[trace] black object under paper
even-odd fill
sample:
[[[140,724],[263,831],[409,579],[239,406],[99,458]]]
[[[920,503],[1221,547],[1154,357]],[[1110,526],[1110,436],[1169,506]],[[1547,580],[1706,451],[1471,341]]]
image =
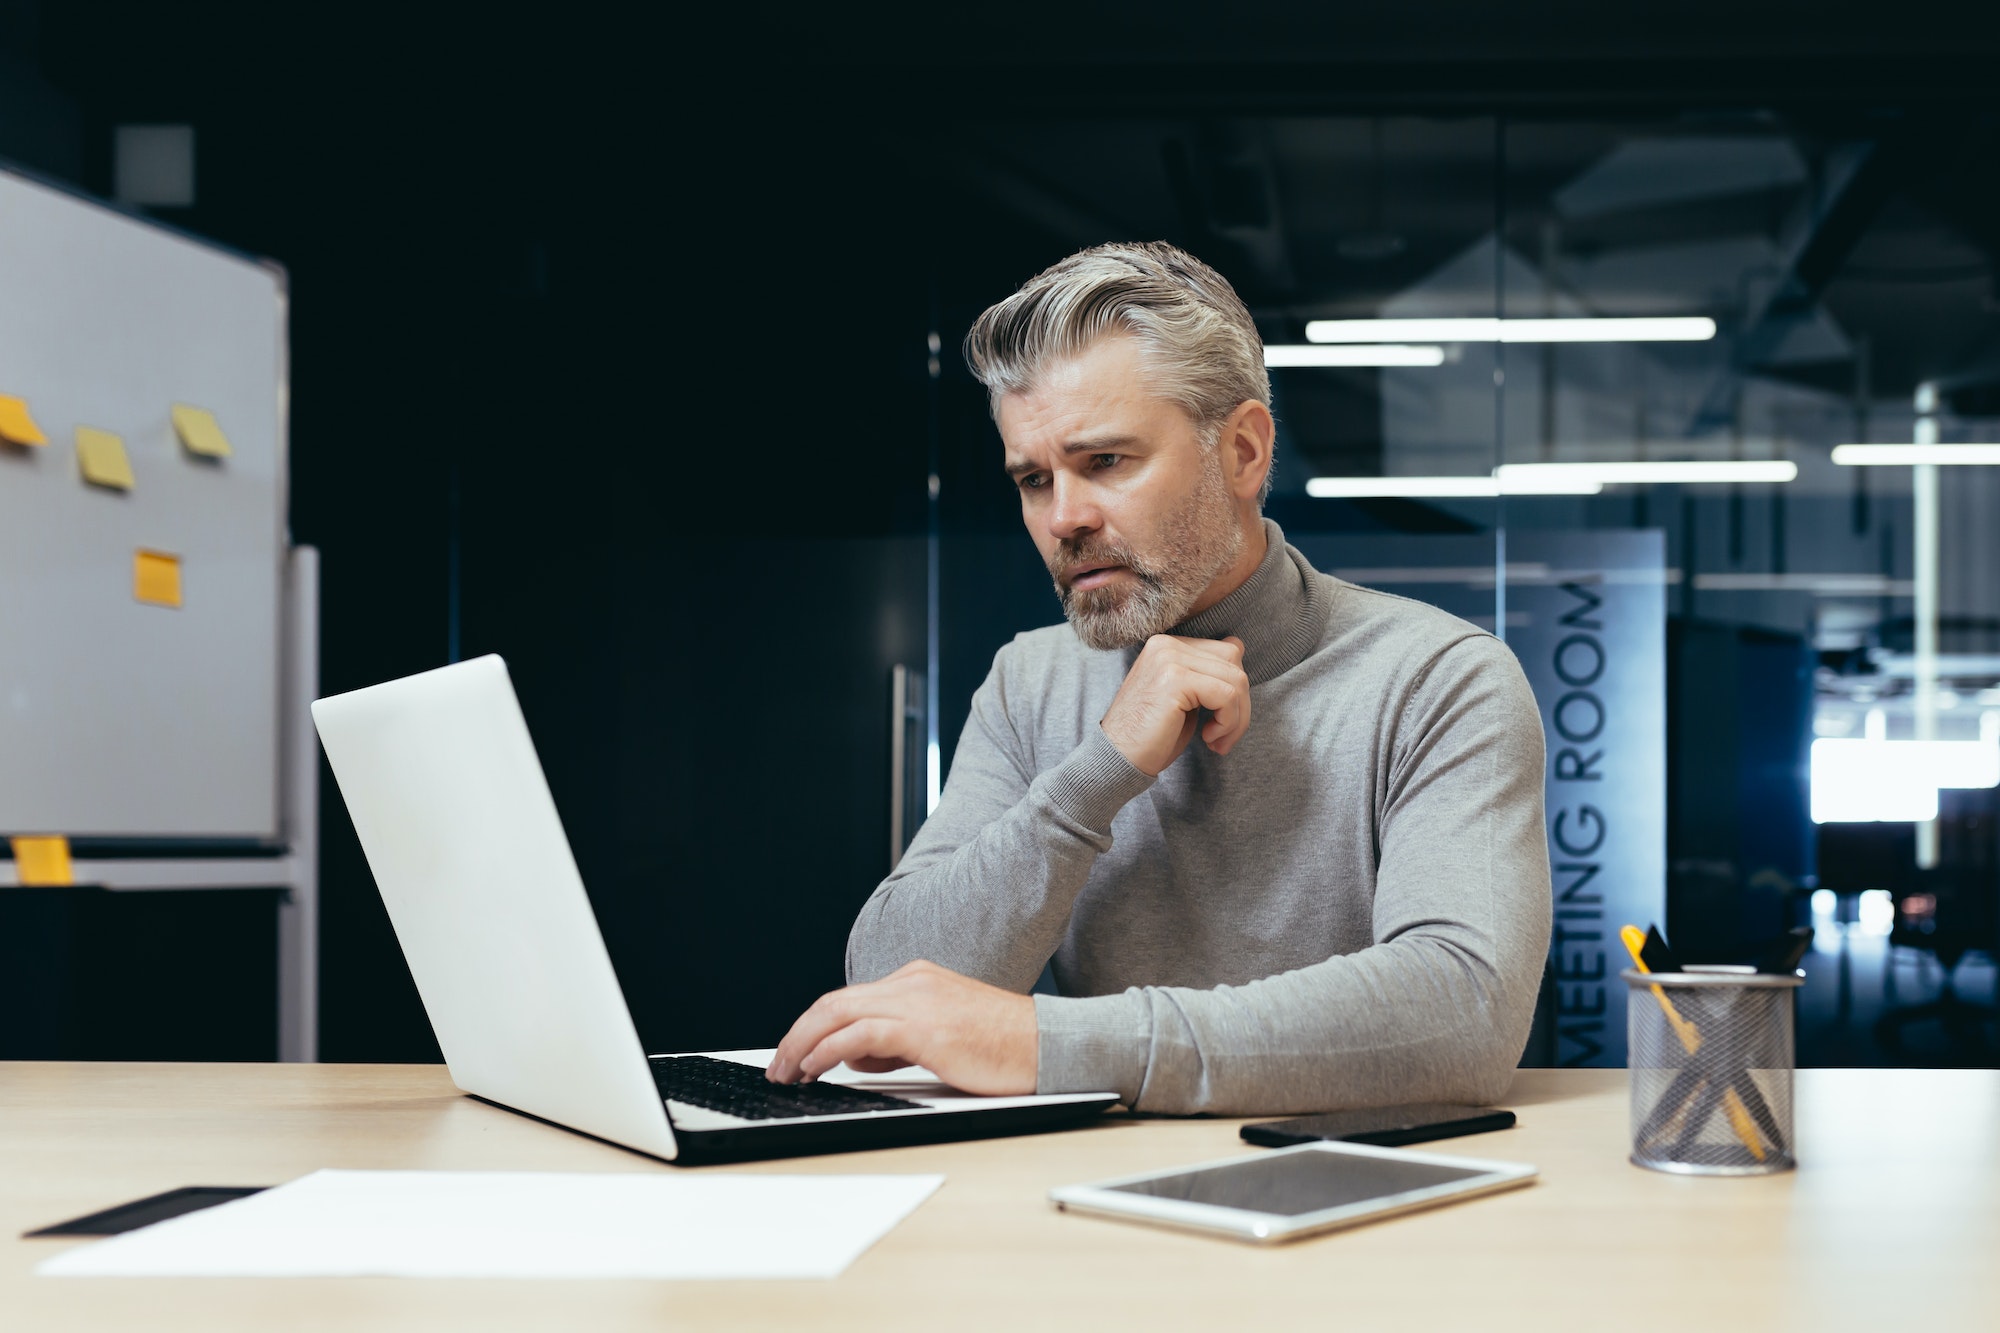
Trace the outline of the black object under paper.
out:
[[[167,1191],[25,1233],[23,1238],[116,1235],[258,1193],[269,1187],[238,1187],[190,1186]]]

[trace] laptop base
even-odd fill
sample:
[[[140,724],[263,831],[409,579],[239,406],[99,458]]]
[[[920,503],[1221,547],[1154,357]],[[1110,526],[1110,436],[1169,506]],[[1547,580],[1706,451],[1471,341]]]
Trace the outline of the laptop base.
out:
[[[709,1130],[677,1130],[678,1165],[702,1165],[887,1148],[980,1138],[1009,1137],[1074,1127],[1102,1113],[1116,1102],[1109,1099],[1001,1107],[937,1114]]]

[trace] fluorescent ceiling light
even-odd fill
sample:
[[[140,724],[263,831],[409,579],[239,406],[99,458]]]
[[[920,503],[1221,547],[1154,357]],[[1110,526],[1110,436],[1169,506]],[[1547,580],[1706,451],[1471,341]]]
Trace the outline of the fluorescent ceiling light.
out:
[[[1797,477],[1797,465],[1786,460],[1695,460],[1691,461],[1547,463],[1503,465],[1495,470],[1506,493],[1556,493],[1552,487],[1566,481],[1593,481],[1600,485],[1641,484],[1788,483]]]
[[[2000,444],[1847,444],[1835,446],[1830,457],[1835,464],[1846,466],[1908,466],[1918,464],[1949,465],[2000,465]]]
[[[1307,494],[1314,498],[1392,498],[1493,497],[1498,495],[1498,483],[1490,476],[1449,476],[1375,477],[1358,476],[1354,477],[1312,477],[1306,483]]]
[[[1492,476],[1455,476],[1315,477],[1306,482],[1307,495],[1316,498],[1495,498],[1502,494],[1597,494],[1603,484],[1589,479],[1526,479],[1516,482]]]
[[[1786,482],[1796,479],[1797,465],[1785,460],[1723,460],[1711,461],[1613,462],[1502,465],[1488,476],[1424,476],[1314,477],[1305,484],[1308,495],[1317,498],[1489,498],[1505,495],[1587,495],[1599,493],[1606,485]]]
[[[1677,317],[1607,318],[1581,317],[1550,319],[1463,318],[1459,319],[1351,319],[1310,321],[1305,328],[1309,343],[1446,343],[1485,342],[1522,343],[1587,342],[1706,341],[1716,337],[1716,323],[1708,317]]]
[[[1266,367],[1438,366],[1445,360],[1442,347],[1395,344],[1321,346],[1320,345],[1266,345],[1264,351]]]

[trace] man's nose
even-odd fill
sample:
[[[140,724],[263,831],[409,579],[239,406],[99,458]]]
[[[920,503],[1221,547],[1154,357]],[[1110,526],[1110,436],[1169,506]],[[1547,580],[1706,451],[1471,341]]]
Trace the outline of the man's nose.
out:
[[[1081,480],[1057,473],[1050,483],[1054,493],[1047,519],[1050,534],[1058,540],[1066,540],[1081,534],[1094,531],[1102,526],[1102,518],[1090,487]]]

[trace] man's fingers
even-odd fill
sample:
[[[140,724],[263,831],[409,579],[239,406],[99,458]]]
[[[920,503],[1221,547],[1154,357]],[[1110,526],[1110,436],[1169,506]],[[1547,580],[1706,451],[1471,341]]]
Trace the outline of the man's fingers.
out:
[[[843,1063],[885,1061],[911,1062],[914,1054],[902,1047],[905,1031],[903,1023],[883,1018],[868,1018],[848,1025],[827,1036],[802,1058],[800,1065],[801,1081],[809,1081]]]
[[[919,963],[879,981],[828,994],[794,1025],[773,1061],[769,1076],[780,1083],[821,1078],[842,1063],[862,1072],[884,1072],[912,1064],[927,1066],[942,1078],[973,1093],[1003,1094],[1033,1091],[1035,1085],[1037,1041],[1034,1001],[1030,997],[1002,990],[929,963]]]
[[[798,1078],[800,1060],[828,1035],[852,1022],[878,993],[881,983],[866,983],[827,993],[819,998],[795,1023],[779,1044],[767,1072],[767,1077],[776,1082],[792,1082]]]
[[[1215,712],[1203,729],[1203,739],[1212,752],[1221,755],[1229,752],[1249,729],[1250,705],[1246,695],[1234,701],[1229,707]]]
[[[787,1083],[799,1080],[804,1057],[832,1033],[862,1019],[898,1012],[898,1006],[907,1007],[914,983],[920,988],[924,979],[944,971],[929,960],[914,960],[875,982],[857,984],[823,994],[795,1023],[778,1046],[766,1073],[771,1081]]]
[[[1211,719],[1204,729],[1203,737],[1205,743],[1212,752],[1218,755],[1224,755],[1230,752],[1248,730],[1247,712],[1243,718],[1233,724],[1226,724],[1218,719]]]
[[[1182,708],[1191,713],[1197,708],[1206,709],[1214,716],[1202,732],[1211,747],[1225,750],[1248,728],[1250,703],[1247,676],[1239,669],[1212,662],[1177,664],[1170,684],[1179,696]]]
[[[1174,636],[1162,636],[1172,645],[1185,649],[1196,656],[1233,665],[1241,665],[1244,650],[1242,641],[1233,635],[1220,639],[1209,639]]]
[[[1182,689],[1199,688],[1202,681],[1212,681],[1231,688],[1247,692],[1248,684],[1247,677],[1241,668],[1213,658],[1203,658],[1176,662],[1166,669],[1163,678],[1171,688]]]
[[[1246,691],[1231,696],[1228,705],[1214,710],[1214,715],[1202,729],[1202,741],[1217,755],[1228,755],[1250,728],[1250,695]]]

